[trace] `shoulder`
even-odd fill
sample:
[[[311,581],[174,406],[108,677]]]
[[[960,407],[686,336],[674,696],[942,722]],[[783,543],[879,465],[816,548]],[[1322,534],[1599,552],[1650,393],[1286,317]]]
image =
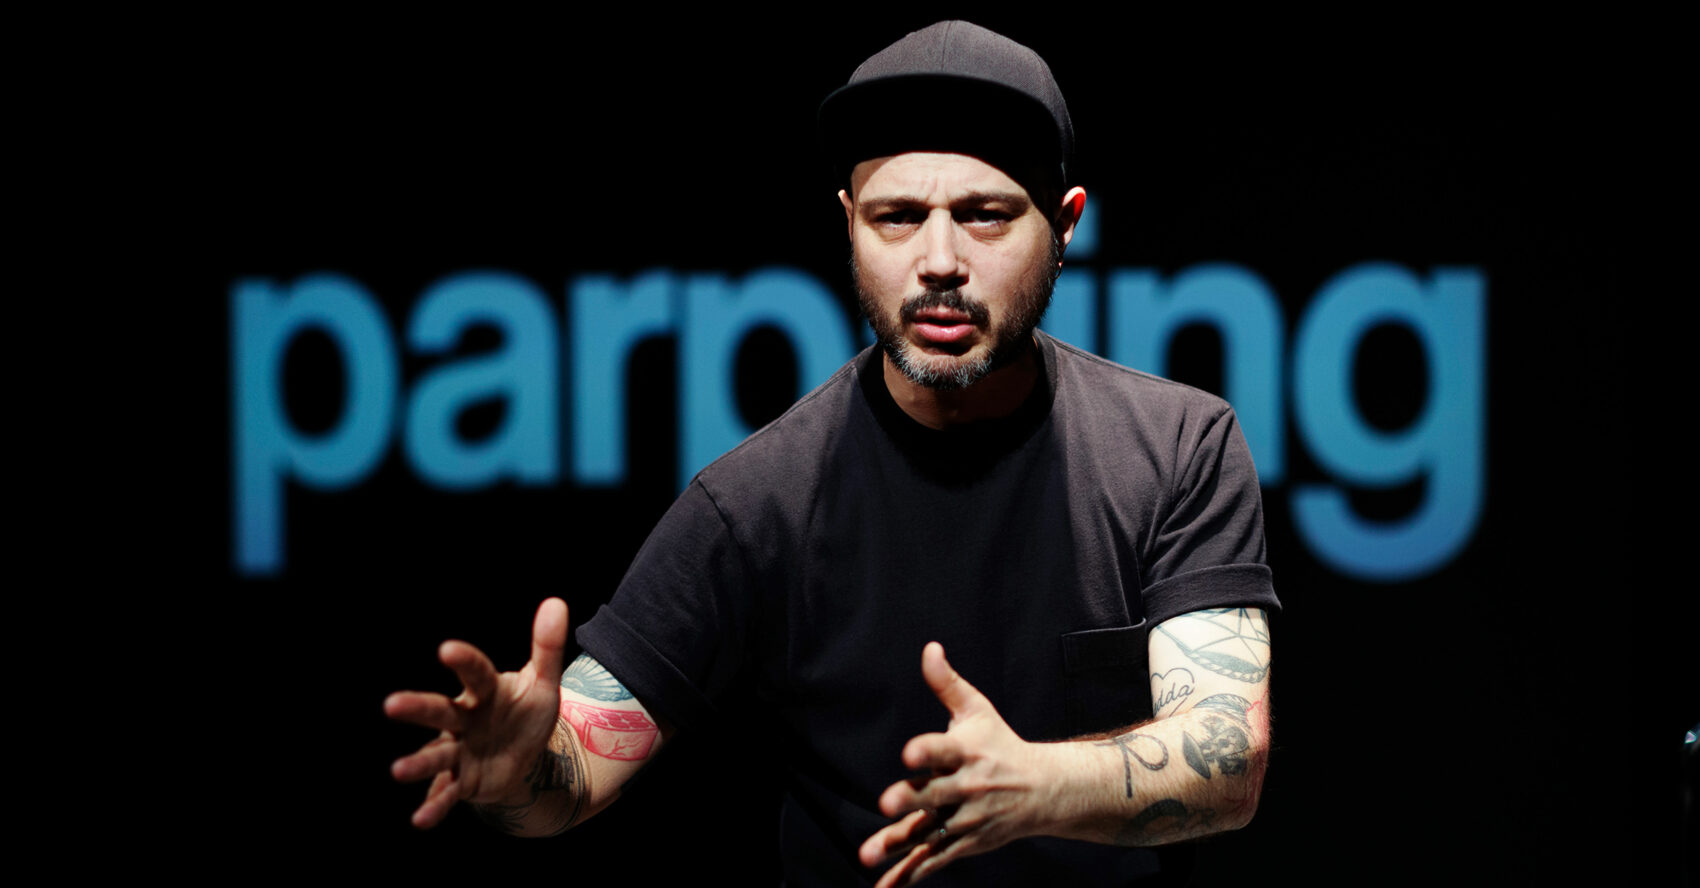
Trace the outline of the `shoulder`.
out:
[[[1208,392],[1110,361],[1052,337],[1056,359],[1057,406],[1070,422],[1082,424],[1089,430],[1098,427],[1117,434],[1164,438],[1201,436],[1224,424],[1235,425],[1232,408],[1225,400]]]
[[[791,487],[806,479],[842,437],[871,422],[861,391],[860,370],[869,354],[866,349],[781,414],[704,468],[695,480],[718,499],[728,489],[751,489],[753,479],[764,480],[754,487]]]

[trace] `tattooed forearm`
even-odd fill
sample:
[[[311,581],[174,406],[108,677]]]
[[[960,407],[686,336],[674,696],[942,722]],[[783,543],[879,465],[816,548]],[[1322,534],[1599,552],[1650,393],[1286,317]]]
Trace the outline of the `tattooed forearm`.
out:
[[[564,721],[558,721],[556,736],[563,738],[567,748],[559,751],[545,747],[525,777],[529,798],[525,803],[508,805],[502,804],[474,805],[474,810],[484,821],[507,833],[518,833],[526,830],[526,820],[544,793],[566,792],[565,803],[558,807],[549,822],[540,825],[542,833],[554,834],[564,831],[577,823],[589,793],[588,778],[571,732]]]
[[[476,804],[471,806],[473,811],[487,824],[500,831],[511,834],[517,834],[522,831],[525,814],[530,810],[531,805],[506,805],[494,804],[482,805]]]
[[[1258,682],[1267,676],[1270,657],[1270,639],[1267,619],[1262,610],[1251,608],[1226,608],[1192,612],[1159,624],[1156,630],[1172,641],[1189,660],[1214,673],[1250,683]]]
[[[1116,843],[1124,845],[1146,845],[1161,844],[1189,836],[1213,831],[1216,812],[1208,808],[1190,809],[1178,799],[1163,799],[1152,804],[1126,822],[1116,836]]]
[[[527,784],[534,797],[544,792],[577,789],[581,781],[581,765],[574,749],[570,747],[561,753],[547,748],[534,764],[527,776]],[[565,722],[557,720],[557,734],[564,734]]]
[[[1224,775],[1242,776],[1246,771],[1249,740],[1245,731],[1223,718],[1213,715],[1203,718],[1204,735],[1202,739],[1190,732],[1183,734],[1183,757],[1190,767],[1207,780],[1212,776],[1212,763]]]
[[[1094,744],[1101,747],[1116,746],[1119,750],[1123,758],[1126,797],[1132,799],[1134,794],[1132,764],[1136,760],[1147,770],[1156,771],[1168,766],[1169,756],[1166,745],[1156,738],[1145,734],[1131,733],[1114,737]],[[1148,755],[1154,757],[1160,754],[1160,759],[1153,761]],[[1141,754],[1140,747],[1144,749],[1145,754]]]
[[[1195,711],[1203,714],[1198,723],[1203,730],[1202,736],[1192,731],[1183,732],[1182,745],[1183,757],[1191,768],[1207,780],[1212,777],[1212,764],[1223,775],[1241,776],[1247,772],[1250,743],[1246,713],[1252,704],[1243,698],[1233,694],[1219,694],[1201,701]]]
[[[1088,789],[1091,800],[1077,837],[1099,842],[1145,846],[1185,841],[1246,826],[1255,815],[1270,748],[1268,698],[1271,647],[1267,616],[1259,608],[1220,608],[1193,611],[1161,621],[1149,635],[1149,668],[1153,721],[1123,729],[1117,736],[1101,735],[1077,738],[1099,748],[1083,750],[1090,757]],[[1106,750],[1113,747],[1120,758],[1121,768]]]
[[[1153,845],[1186,840],[1246,825],[1255,811],[1265,763],[1267,730],[1262,697],[1256,703],[1234,693],[1216,693],[1199,700],[1180,716],[1158,720],[1113,737],[1082,738],[1100,749],[1114,748],[1121,758],[1121,791],[1104,819],[1096,821],[1091,839],[1129,845]],[[1114,793],[1112,771],[1100,770],[1099,787]],[[1170,767],[1171,760],[1186,763]]]

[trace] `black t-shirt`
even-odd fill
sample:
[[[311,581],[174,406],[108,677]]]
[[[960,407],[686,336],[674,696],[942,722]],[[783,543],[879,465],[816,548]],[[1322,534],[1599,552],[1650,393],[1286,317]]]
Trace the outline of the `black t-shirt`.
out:
[[[1214,396],[1105,361],[1038,333],[1043,377],[1023,407],[1007,418],[937,432],[903,415],[884,387],[878,350],[867,350],[779,418],[702,471],[652,532],[610,604],[579,630],[578,641],[650,709],[688,733],[734,685],[751,689],[773,716],[792,767],[781,843],[789,883],[844,884],[872,880],[854,856],[860,843],[888,822],[877,810],[878,793],[905,775],[898,754],[908,738],[944,729],[948,716],[920,677],[920,654],[927,641],[940,640],[954,669],[985,694],[1024,740],[1052,740],[1123,727],[1152,717],[1146,634],[1153,625],[1195,609],[1236,606],[1278,609],[1265,560],[1260,495],[1249,453],[1230,407]],[[1121,884],[1159,868],[1155,852],[1039,838],[955,863],[941,873],[941,884],[1019,883],[1030,874],[1060,884]]]

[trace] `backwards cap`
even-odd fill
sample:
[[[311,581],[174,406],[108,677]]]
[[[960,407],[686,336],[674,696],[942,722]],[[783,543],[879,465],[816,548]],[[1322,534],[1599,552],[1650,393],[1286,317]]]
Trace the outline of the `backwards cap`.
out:
[[[914,151],[935,151],[975,155],[1022,180],[1034,175],[1052,187],[1068,184],[1074,137],[1066,103],[1046,63],[1035,51],[989,30],[964,21],[943,21],[910,34],[863,62],[846,84],[827,97],[818,112],[822,139],[841,180],[862,160]]]

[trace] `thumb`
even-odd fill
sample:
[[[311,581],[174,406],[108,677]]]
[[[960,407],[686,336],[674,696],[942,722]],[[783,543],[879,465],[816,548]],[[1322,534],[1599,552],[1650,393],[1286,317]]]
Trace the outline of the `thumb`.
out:
[[[922,669],[924,678],[941,703],[949,710],[954,718],[970,715],[989,703],[986,698],[951,667],[945,656],[942,644],[930,641],[923,650]]]
[[[534,619],[531,660],[538,675],[545,677],[553,684],[559,684],[564,667],[564,655],[568,624],[568,607],[560,598],[550,597],[541,604]]]

